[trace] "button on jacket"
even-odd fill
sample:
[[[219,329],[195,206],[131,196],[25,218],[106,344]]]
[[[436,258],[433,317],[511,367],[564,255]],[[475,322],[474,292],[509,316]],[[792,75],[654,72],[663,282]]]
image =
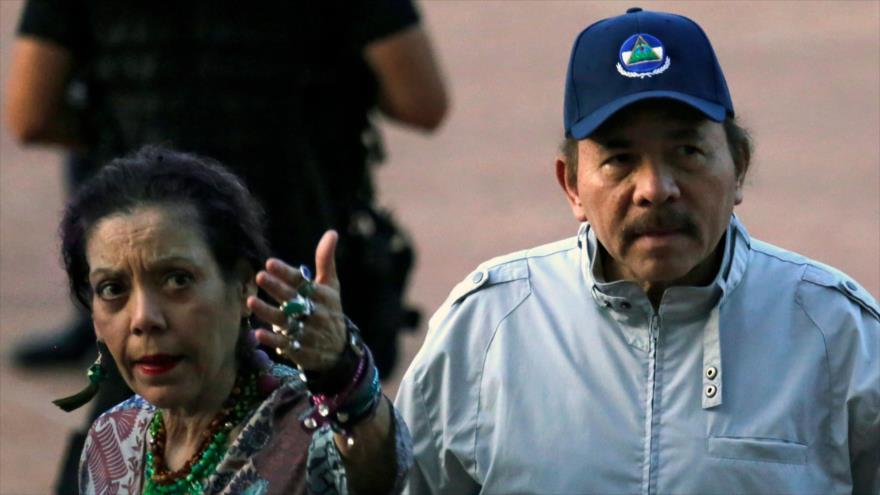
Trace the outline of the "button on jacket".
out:
[[[409,480],[409,493],[576,494],[660,493],[821,494],[880,493],[880,318],[877,303],[865,290],[837,270],[751,238],[734,216],[724,238],[724,256],[718,274],[709,286],[668,288],[657,312],[636,283],[604,281],[594,232],[584,223],[576,237],[486,262],[457,286],[432,319],[427,337],[401,385],[396,403],[412,431],[416,463]]]

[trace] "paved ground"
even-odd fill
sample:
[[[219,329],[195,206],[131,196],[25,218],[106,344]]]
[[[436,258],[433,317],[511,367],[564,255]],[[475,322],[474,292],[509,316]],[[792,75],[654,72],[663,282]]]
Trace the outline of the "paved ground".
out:
[[[455,108],[442,131],[432,140],[388,126],[386,134],[391,158],[379,175],[382,198],[411,229],[421,253],[410,297],[429,313],[440,304],[451,287],[483,259],[572,234],[577,229],[552,176],[553,156],[560,136],[563,78],[571,41],[580,29],[595,19],[621,12],[633,2],[523,1],[424,1],[423,9],[452,86]],[[880,7],[877,1],[799,2],[642,2],[641,6],[684,13],[698,20],[710,35],[726,70],[738,112],[753,131],[759,146],[744,203],[738,212],[755,236],[834,265],[856,277],[876,298],[880,293]],[[0,379],[0,494],[23,495],[49,493],[66,433],[81,422],[80,415],[64,415],[48,401],[83,384],[83,369],[34,373],[12,370],[5,353],[19,340],[64,321],[68,311],[54,234],[63,197],[57,154],[44,150],[24,150],[12,142],[4,128],[0,134]],[[10,45],[21,1],[0,0],[0,79],[7,80]],[[405,340],[408,361],[421,343],[423,331]]]

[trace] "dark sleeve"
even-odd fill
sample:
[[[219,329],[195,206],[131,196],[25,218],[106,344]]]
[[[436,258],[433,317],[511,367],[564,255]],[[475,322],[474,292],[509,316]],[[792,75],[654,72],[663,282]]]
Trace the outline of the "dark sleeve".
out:
[[[352,36],[352,40],[358,45],[364,46],[372,42],[394,34],[402,30],[419,23],[419,14],[412,0],[356,0],[351,2],[349,10]]]
[[[80,0],[28,0],[22,12],[18,27],[18,36],[31,36],[52,41],[76,53],[82,53],[87,37],[87,25],[85,21],[84,7]]]

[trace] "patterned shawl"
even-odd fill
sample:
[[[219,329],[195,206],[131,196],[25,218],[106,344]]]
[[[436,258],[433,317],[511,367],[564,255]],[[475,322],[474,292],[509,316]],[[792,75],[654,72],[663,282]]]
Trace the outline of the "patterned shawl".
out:
[[[289,366],[275,365],[271,372],[281,379],[281,386],[270,394],[252,414],[207,482],[204,493],[213,495],[303,494],[348,494],[344,466],[329,428],[321,428],[311,436],[300,427],[297,417],[309,406],[304,385]],[[80,462],[79,481],[81,494],[108,495],[142,493],[148,427],[156,408],[139,396],[135,395],[101,415],[90,428]],[[412,446],[408,429],[395,410],[395,440],[397,455],[397,474],[394,493],[399,493],[412,462]]]

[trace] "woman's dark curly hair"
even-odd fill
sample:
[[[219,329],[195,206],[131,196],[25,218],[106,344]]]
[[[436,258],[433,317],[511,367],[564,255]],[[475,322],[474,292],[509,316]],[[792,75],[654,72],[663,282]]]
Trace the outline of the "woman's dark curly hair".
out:
[[[269,250],[265,234],[265,215],[262,207],[246,188],[239,178],[212,159],[155,146],[145,146],[131,155],[113,160],[99,171],[80,188],[67,206],[59,229],[63,262],[67,273],[70,291],[73,297],[88,310],[91,306],[92,289],[88,281],[89,266],[86,256],[86,244],[91,231],[103,218],[116,213],[128,213],[139,207],[153,205],[191,206],[196,210],[202,235],[224,277],[229,280],[236,276],[236,268],[240,260],[245,260],[255,273],[262,268]]]

